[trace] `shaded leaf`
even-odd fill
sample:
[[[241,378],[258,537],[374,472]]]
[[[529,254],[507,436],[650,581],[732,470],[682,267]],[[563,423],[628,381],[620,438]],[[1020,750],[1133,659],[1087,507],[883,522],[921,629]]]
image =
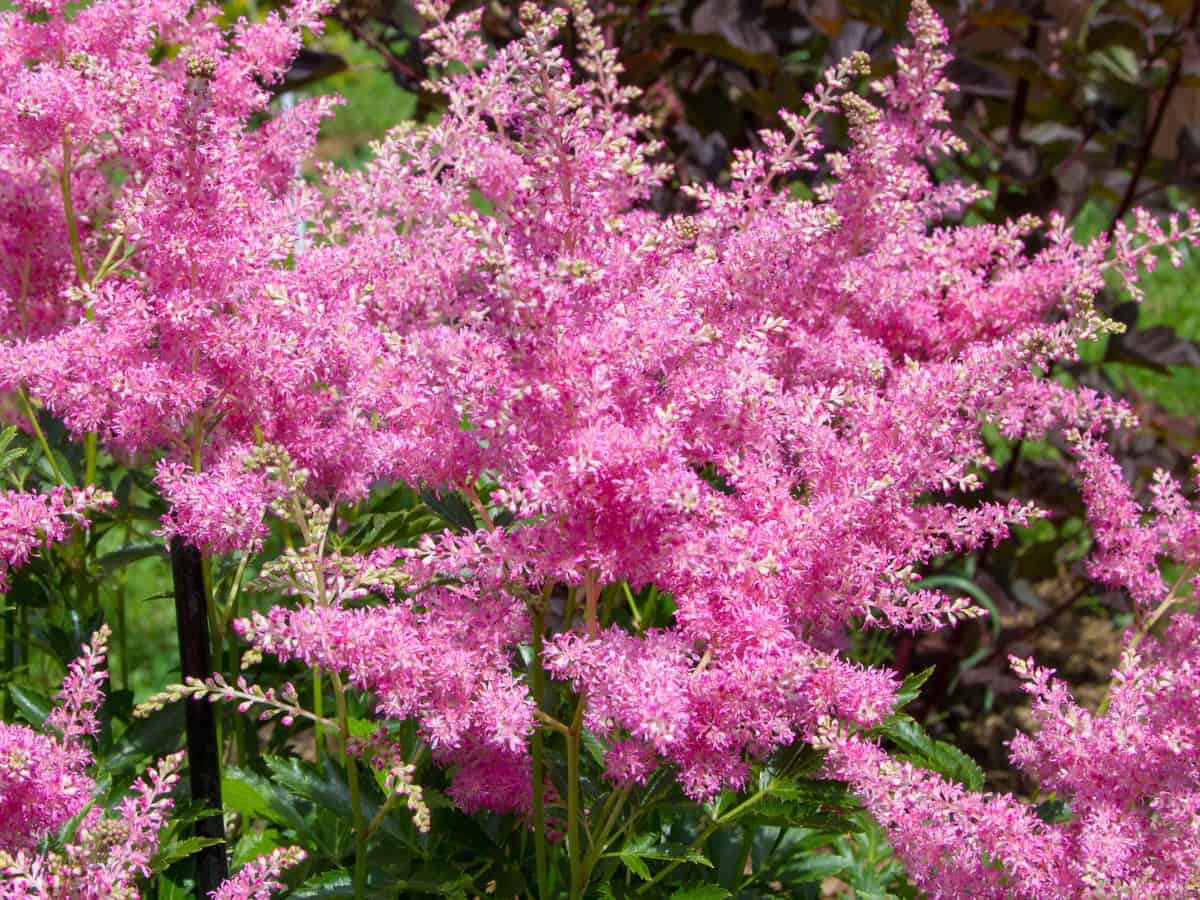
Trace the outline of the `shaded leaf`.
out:
[[[8,687],[10,697],[29,723],[36,727],[41,727],[54,707],[53,702],[46,696],[24,686],[13,684]]]
[[[701,884],[688,886],[680,889],[670,895],[670,900],[722,900],[731,896],[730,892],[719,885],[710,885]]]
[[[473,531],[477,528],[473,512],[459,494],[452,491],[429,489],[423,489],[420,495],[426,504],[445,521],[460,531]]]
[[[778,59],[774,54],[753,52],[736,46],[722,35],[714,34],[676,33],[666,37],[665,42],[669,45],[704,53],[764,74],[772,74],[778,66]]]
[[[146,717],[133,721],[103,760],[103,767],[109,771],[119,771],[132,767],[148,757],[161,757],[177,749],[184,731],[185,708],[183,704],[171,704]]]
[[[153,871],[158,872],[167,868],[175,862],[189,857],[205,847],[220,845],[225,843],[224,839],[193,836],[179,840],[173,840],[152,856],[151,861],[151,867]]]
[[[921,688],[935,672],[936,666],[930,666],[920,672],[908,674],[904,679],[903,683],[896,693],[896,704],[895,708],[898,712],[918,697]]]
[[[164,560],[168,558],[166,547],[162,541],[132,543],[119,549],[103,555],[96,560],[96,564],[106,573],[112,572],[146,558],[157,557]]]
[[[1171,366],[1182,366],[1200,369],[1200,343],[1181,337],[1170,326],[1158,325],[1129,331],[1122,334],[1113,335],[1108,342],[1106,361],[1136,365],[1164,374],[1168,373]]]
[[[984,783],[984,773],[975,761],[952,744],[934,739],[910,716],[900,715],[887,720],[879,730],[902,751],[899,757],[937,773],[973,791],[982,791]]]

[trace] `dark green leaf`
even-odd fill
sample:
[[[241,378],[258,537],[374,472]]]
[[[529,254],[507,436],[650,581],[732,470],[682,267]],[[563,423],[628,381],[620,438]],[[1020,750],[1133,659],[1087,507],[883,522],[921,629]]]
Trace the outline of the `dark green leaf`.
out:
[[[9,685],[9,694],[15,704],[20,710],[28,722],[36,727],[41,727],[54,707],[53,701],[43,695],[31,689],[18,685]]]
[[[736,46],[723,36],[716,34],[677,33],[666,37],[666,42],[671,45],[707,54],[764,74],[770,74],[776,70],[779,61],[776,55],[768,53],[757,53]]]
[[[367,897],[391,900],[398,896],[408,896],[424,894],[435,894],[445,896],[462,896],[464,880],[460,878],[446,881],[426,880],[396,878],[377,870],[369,870],[367,880]],[[310,879],[287,896],[293,900],[319,900],[323,898],[354,897],[352,875],[344,871],[329,871]]]
[[[146,558],[155,557],[165,560],[167,557],[165,545],[160,541],[133,543],[119,549],[103,555],[96,560],[97,565],[106,573],[122,568]]]
[[[458,493],[452,491],[429,489],[421,490],[420,496],[426,504],[444,520],[457,529],[463,531],[473,531],[477,528],[473,513]]]
[[[149,757],[159,758],[179,748],[184,729],[185,707],[180,703],[169,705],[142,719],[135,720],[126,730],[103,760],[104,767],[110,771],[122,771]]]
[[[680,889],[670,895],[670,900],[722,900],[731,896],[730,892],[719,885],[701,885],[688,886]]]
[[[893,742],[901,752],[900,756],[923,768],[933,771],[974,791],[982,791],[984,783],[984,773],[977,763],[956,747],[948,743],[932,739],[912,717],[901,715],[888,719],[880,729],[881,733]]]
[[[160,872],[166,869],[173,863],[191,856],[205,847],[218,845],[226,843],[223,839],[193,836],[179,840],[174,840],[154,854],[151,860],[151,867],[153,871]]]

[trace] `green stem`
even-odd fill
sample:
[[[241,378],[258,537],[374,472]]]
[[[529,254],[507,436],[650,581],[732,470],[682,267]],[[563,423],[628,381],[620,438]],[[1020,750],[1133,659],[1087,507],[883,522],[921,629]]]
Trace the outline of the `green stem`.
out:
[[[50,448],[38,421],[24,386],[19,386],[17,390],[18,398],[24,414],[29,422],[41,448],[56,479],[61,486],[68,486],[69,482],[64,477]]]
[[[358,776],[357,762],[348,755],[349,724],[345,691],[338,672],[331,672],[329,676],[334,692],[339,728],[339,750],[345,765],[352,809],[352,814],[356,848],[353,876],[353,895],[356,900],[365,900],[367,852],[367,828],[363,816]]]
[[[113,263],[123,240],[123,236],[118,235],[112,243],[109,250],[97,271],[92,285],[97,283],[109,274]]]
[[[11,606],[4,606],[1,621],[3,630],[3,663],[6,671],[11,678],[15,674],[16,662],[16,639],[15,608]],[[0,695],[0,721],[8,721],[8,691],[3,691]]]
[[[592,871],[602,856],[607,845],[609,837],[631,792],[631,786],[626,786],[611,794],[599,818],[601,826],[586,854],[583,863],[583,880],[585,885]]]
[[[73,149],[69,135],[64,133],[62,139],[62,165],[59,175],[59,183],[68,233],[69,242],[76,273],[81,286],[89,285],[90,280],[83,257],[77,222],[74,211],[71,184]]]
[[[316,716],[323,717],[323,676],[321,667],[317,666],[312,668],[313,689],[313,711]],[[324,728],[320,722],[316,722],[314,728],[314,736],[316,755],[318,762],[326,751]]]
[[[129,689],[128,639],[127,616],[127,589],[128,575],[127,568],[123,567],[119,572],[116,599],[117,636],[118,650],[120,661],[120,682],[123,689]],[[130,539],[130,529],[127,524],[124,543],[128,544]]]
[[[98,437],[97,433],[93,431],[85,435],[84,439],[85,461],[85,484],[92,485],[96,484],[98,448]]]
[[[640,609],[638,608],[636,600],[632,592],[628,581],[623,581],[621,585],[627,600],[636,634],[641,634],[644,626]]]
[[[366,831],[368,839],[377,831],[387,817],[400,803],[400,794],[393,792],[387,796],[385,801],[379,808],[375,815],[367,826]]]
[[[567,824],[568,832],[567,836],[570,871],[571,875],[570,900],[578,900],[583,896],[584,880],[580,836],[581,799],[580,780],[580,753],[583,715],[586,704],[586,696],[581,696],[572,722],[569,727],[566,741],[567,761]]]
[[[253,726],[252,720],[242,717],[235,720],[233,745],[230,752],[235,752],[239,764],[245,766],[258,752],[257,731]],[[250,552],[243,555],[233,578],[226,603],[221,611],[224,631],[228,631],[230,624],[236,620],[238,615],[241,586],[250,557]],[[230,647],[228,657],[225,661],[225,670],[233,674],[242,670],[242,655],[238,642],[234,641]]]
[[[548,869],[548,851],[545,833],[543,734],[541,728],[535,728],[531,741],[532,773],[532,806],[538,892],[539,900],[549,900]],[[545,675],[541,661],[542,657],[545,607],[541,605],[534,607],[532,618],[533,642],[532,677],[535,704],[540,709],[544,703],[545,687]]]
[[[679,859],[669,863],[652,878],[640,887],[637,893],[643,894],[663,879],[702,847],[714,833],[727,823],[736,819],[748,809],[760,802],[766,796],[767,790],[763,788],[724,814],[717,816],[697,837],[689,847],[689,851]]]
[[[71,183],[73,149],[69,135],[64,133],[62,139],[62,165],[59,175],[59,184],[73,263],[80,286],[85,288],[91,286],[91,279],[83,257],[77,219],[74,209]],[[96,432],[90,432],[85,437],[84,445],[85,453],[85,484],[95,484],[97,466],[98,438]],[[94,313],[89,306],[85,305],[84,310],[85,318],[89,321],[94,320]]]

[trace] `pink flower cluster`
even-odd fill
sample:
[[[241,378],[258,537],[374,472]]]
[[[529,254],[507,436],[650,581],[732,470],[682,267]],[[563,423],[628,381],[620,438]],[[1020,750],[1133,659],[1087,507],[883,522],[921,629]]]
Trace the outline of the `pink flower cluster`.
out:
[[[894,705],[895,678],[842,657],[847,627],[932,629],[981,612],[962,600],[914,587],[921,567],[941,555],[985,547],[1041,514],[1033,504],[963,503],[993,466],[980,426],[1020,439],[1069,428],[1086,448],[1128,415],[1120,404],[1047,382],[1042,373],[1111,326],[1091,305],[1110,268],[1130,279],[1163,243],[1200,236],[1200,219],[1119,232],[1116,242],[1074,243],[1063,220],[956,226],[980,192],[932,177],[937,159],[962,147],[946,128],[945,29],[923,0],[912,4],[912,46],[897,52],[894,75],[864,87],[870,61],[858,54],[832,68],[798,112],[736,157],[728,186],[688,186],[689,214],[656,215],[650,203],[668,177],[586,2],[551,12],[524,5],[521,36],[495,51],[480,41],[477,11],[452,18],[447,0],[420,4],[444,115],[390,132],[363,171],[323,170],[315,187],[294,178],[329,104],[313,102],[271,117],[264,85],[276,81],[322,7],[304,0],[261,23],[219,30],[215,7],[145,0],[98,0],[68,17],[54,0],[29,1],[0,17],[0,241],[0,387],[23,385],[77,434],[96,432],[114,453],[158,455],[158,481],[173,508],[166,528],[216,552],[256,546],[266,511],[287,512],[307,544],[279,567],[298,606],[280,606],[239,626],[260,651],[342,672],[390,718],[412,718],[454,780],[452,795],[464,809],[525,809],[533,798],[528,738],[540,721],[518,648],[546,639],[539,665],[574,689],[615,781],[635,782],[669,762],[693,798],[744,785],[754,761],[797,738],[829,745],[832,768],[857,786],[925,885],[999,890],[1026,870],[1044,896],[1085,876],[1041,863],[1017,839],[1057,833],[1010,799],[970,796],[926,773],[888,762],[873,744],[843,729],[875,725]],[[334,505],[389,480],[458,491],[472,503],[475,527],[433,535],[398,555],[399,575],[375,572],[397,560],[346,554],[327,566],[324,534]],[[1088,450],[1083,478],[1098,517],[1097,575],[1131,587],[1143,603],[1162,597],[1149,544],[1165,535],[1128,529],[1118,508],[1104,505],[1113,476],[1100,450]],[[259,464],[273,447],[306,473],[302,498]],[[635,599],[648,586],[669,600],[674,616],[647,628]],[[827,151],[820,123],[838,116],[848,125],[848,147]],[[532,638],[564,589],[575,615]],[[304,524],[315,499],[327,505],[320,529]],[[1181,512],[1172,548],[1195,543]],[[578,57],[568,60],[560,40],[570,27]],[[1164,485],[1163,518],[1179,503]],[[374,586],[386,603],[357,604]]]
[[[1200,777],[1196,749],[1200,744],[1199,619],[1189,612],[1175,617],[1164,639],[1138,652],[1128,651],[1115,675],[1105,710],[1093,713],[1079,706],[1052,673],[1018,660],[1013,664],[1028,679],[1038,733],[1018,736],[1012,742],[1012,760],[1039,783],[1042,793],[1064,803],[1065,821],[1043,822],[1034,807],[1009,795],[975,794],[935,774],[892,759],[877,744],[840,730],[826,737],[828,774],[848,781],[871,813],[886,827],[891,842],[913,881],[933,897],[1192,897],[1200,883],[1197,861],[1200,856]]]
[[[112,505],[113,499],[111,493],[88,486],[77,491],[60,487],[45,495],[8,491],[0,495],[0,594],[6,590],[8,570],[24,565],[40,545],[64,540],[76,526],[86,527],[88,515]]]
[[[1119,404],[1047,384],[1038,373],[1108,327],[1090,305],[1104,281],[1106,242],[1075,245],[1061,220],[1050,223],[1041,252],[1025,252],[1038,223],[943,227],[977,196],[970,188],[933,182],[927,164],[958,145],[944,126],[944,28],[923,3],[913,7],[914,44],[869,101],[852,90],[867,63],[856,56],[832,69],[810,98],[806,117],[784,112],[789,131],[761,135],[762,149],[739,154],[729,189],[693,186],[694,213],[659,217],[646,204],[665,179],[613,59],[582,2],[563,12],[524,11],[524,36],[493,53],[478,43],[475,13],[449,19],[445,4],[427,5],[434,61],[454,61],[434,83],[449,105],[437,123],[394,130],[362,172],[328,173],[327,204],[291,277],[322,277],[306,296],[356,304],[353,326],[372,328],[371,359],[343,400],[364,427],[353,444],[364,475],[459,487],[475,503],[476,531],[433,537],[405,554],[409,589],[384,608],[283,608],[244,627],[261,650],[347,671],[355,685],[375,693],[382,715],[413,717],[458,777],[463,805],[511,809],[535,718],[527,688],[512,674],[512,646],[530,640],[531,612],[562,584],[578,596],[578,619],[548,637],[543,665],[587,697],[586,724],[614,746],[613,777],[635,780],[655,759],[677,764],[685,790],[697,798],[744,784],[752,762],[834,715],[868,726],[889,711],[896,686],[889,672],[858,669],[837,656],[847,624],[929,629],[981,611],[934,591],[911,589],[920,566],[941,554],[979,549],[1040,514],[1033,505],[955,502],[992,464],[978,426],[991,422],[1014,439],[1064,427],[1095,432],[1127,417]],[[600,619],[623,583],[635,592],[650,584],[673,599],[673,625],[635,636]],[[846,153],[823,153],[818,120],[838,114],[848,119],[852,141]],[[809,201],[778,190],[791,176],[820,169],[828,174]],[[556,41],[570,23],[584,51],[573,67]]]
[[[91,762],[91,754],[80,741],[98,732],[96,713],[102,701],[104,646],[108,636],[108,629],[101,629],[83,649],[83,653],[71,666],[59,692],[59,704],[50,713],[47,723],[58,733],[53,737],[38,733],[25,726],[0,723],[0,852],[15,853],[34,851],[41,839],[55,832],[89,803],[94,785],[86,770]]]
[[[248,863],[234,876],[226,881],[212,896],[213,900],[269,900],[275,891],[284,890],[285,886],[278,878],[282,870],[300,863],[305,857],[304,852],[298,848],[279,848]]]
[[[1200,558],[1200,514],[1189,505],[1181,493],[1179,484],[1165,471],[1156,471],[1151,489],[1152,501],[1149,511],[1143,510],[1133,497],[1118,465],[1097,440],[1081,438],[1076,444],[1079,477],[1088,511],[1088,521],[1096,546],[1089,560],[1089,574],[1098,582],[1126,590],[1141,606],[1152,608],[1163,602],[1173,590],[1164,580],[1158,562],[1164,555],[1185,567],[1179,578],[1184,582],[1195,579]]]
[[[99,731],[97,715],[103,699],[104,665],[108,628],[102,627],[70,667],[47,723],[57,734],[40,734],[25,726],[0,723],[0,898],[42,898],[46,900],[109,900],[138,897],[138,880],[150,874],[150,864],[173,805],[172,795],[183,753],[172,755],[146,771],[110,814],[94,804],[96,785],[89,771],[95,762],[87,741]],[[264,900],[283,886],[276,880],[281,870],[304,859],[301,851],[287,848],[251,862],[217,891],[215,900]],[[78,818],[62,846],[53,843],[64,826]],[[38,849],[48,839],[51,849]]]
[[[110,818],[99,808],[91,808],[95,785],[88,771],[94,759],[85,741],[98,732],[97,711],[103,699],[104,661],[108,631],[102,627],[71,666],[58,697],[60,702],[46,722],[61,734],[53,737],[36,733],[25,726],[0,724],[0,897],[100,898],[133,896],[136,877],[149,873],[149,862],[172,804],[170,796],[181,757],[172,757],[148,772]],[[39,842],[55,836],[70,819],[82,817],[62,850],[38,851]]]
[[[1095,544],[1090,564],[1096,580],[1125,588],[1141,604],[1137,627],[1128,635],[1125,652],[1099,711],[1081,707],[1052,672],[1026,660],[1011,660],[1032,699],[1036,734],[1017,734],[1011,745],[1013,763],[1036,781],[1042,794],[1064,804],[1065,821],[1043,822],[1032,807],[1012,797],[972,793],[938,776],[891,760],[880,747],[839,727],[828,727],[821,740],[829,749],[828,772],[849,782],[885,828],[914,881],[935,897],[1189,897],[1200,885],[1200,614],[1179,610],[1200,569],[1200,509],[1184,500],[1178,485],[1163,472],[1155,475],[1149,511],[1136,502],[1119,469],[1096,441],[1084,438],[1077,441],[1078,464]],[[1156,558],[1165,556],[1181,568],[1172,586],[1163,583]],[[1168,613],[1175,613],[1160,640],[1148,637],[1150,629]]]
[[[167,452],[162,485],[176,504],[174,525],[221,549],[253,542],[264,499],[240,470],[240,457],[258,434],[292,444],[295,455],[334,479],[317,448],[344,442],[339,387],[355,335],[344,305],[305,293],[311,282],[295,282],[283,266],[297,250],[298,222],[314,213],[313,196],[296,178],[297,158],[306,154],[329,103],[312,101],[251,128],[271,97],[265,86],[277,82],[301,43],[302,27],[320,28],[320,3],[299,3],[256,24],[241,19],[227,32],[219,22],[219,6],[173,2],[99,2],[67,13],[63,2],[29,2],[0,15],[0,134],[0,239],[5,243],[0,273],[0,387],[23,386],[77,435],[96,431],[115,453]],[[229,509],[240,509],[245,525],[231,526]]]

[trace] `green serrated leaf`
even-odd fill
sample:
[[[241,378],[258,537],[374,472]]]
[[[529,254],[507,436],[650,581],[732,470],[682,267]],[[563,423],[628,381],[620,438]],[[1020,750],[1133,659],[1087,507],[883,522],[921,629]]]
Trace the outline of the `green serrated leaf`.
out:
[[[606,857],[619,857],[624,861],[627,856],[658,861],[676,861],[697,863],[713,869],[713,864],[705,855],[694,849],[684,846],[658,843],[658,837],[649,834],[636,837],[628,841],[618,852],[605,854]]]
[[[291,897],[295,900],[319,900],[319,898],[340,897],[354,897],[352,877],[349,873],[337,871],[323,873],[308,880],[291,893]]]
[[[180,840],[174,840],[154,854],[151,860],[151,867],[154,872],[161,872],[175,862],[191,856],[205,847],[218,845],[226,843],[223,839],[193,836]]]
[[[242,835],[235,844],[232,856],[231,863],[234,868],[238,868],[253,860],[285,845],[278,832],[272,828],[265,828],[260,831],[251,831]]]
[[[632,872],[643,880],[648,881],[651,879],[651,874],[646,864],[639,855],[631,855],[621,854],[619,857],[622,863]]]
[[[896,693],[896,704],[895,708],[898,712],[917,698],[921,688],[933,674],[936,666],[930,666],[920,672],[912,673],[906,676],[901,686]]]
[[[324,759],[322,767],[290,757],[265,757],[264,761],[270,770],[274,781],[291,793],[313,802],[323,813],[336,815],[348,824],[353,824],[354,820],[349,788],[343,771],[328,759]],[[369,822],[378,810],[378,804],[369,797],[360,797],[360,805],[364,816]]]
[[[222,795],[225,808],[239,812],[244,818],[263,818],[291,831],[310,849],[322,845],[317,834],[297,808],[293,799],[287,792],[256,773],[249,770],[229,767],[224,770],[222,780]],[[325,852],[334,848],[324,847]]]
[[[772,779],[764,792],[770,797],[794,803],[800,803],[813,807],[854,808],[855,804],[846,786],[840,782],[828,780],[777,777]]]
[[[900,749],[899,757],[937,773],[973,791],[983,790],[985,778],[983,771],[968,755],[951,744],[934,739],[911,717],[900,715],[886,720],[879,730]]]

